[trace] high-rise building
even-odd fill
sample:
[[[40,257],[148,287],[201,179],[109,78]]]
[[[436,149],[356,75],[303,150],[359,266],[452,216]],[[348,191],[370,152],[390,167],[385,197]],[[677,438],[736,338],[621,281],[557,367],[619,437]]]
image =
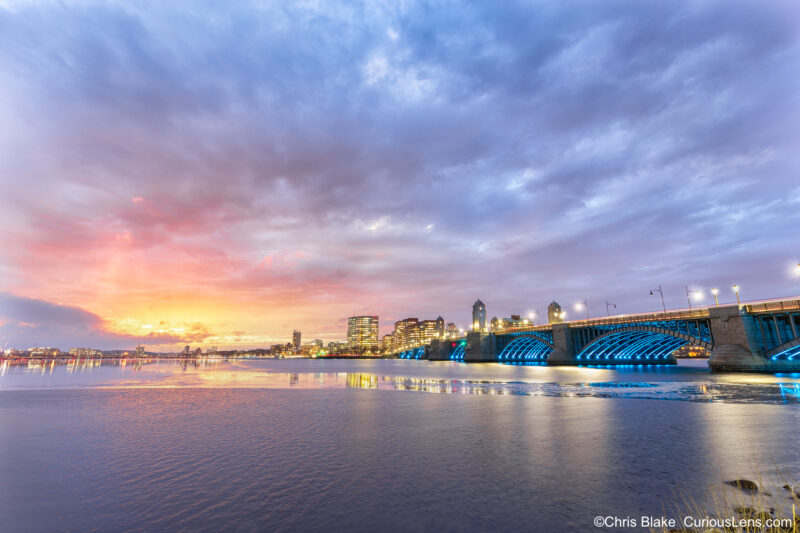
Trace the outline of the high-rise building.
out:
[[[479,299],[473,304],[472,317],[472,321],[473,331],[479,331],[483,332],[486,331],[486,311],[484,303]]]
[[[395,350],[401,350],[406,349],[420,345],[420,330],[418,318],[407,318],[395,323],[395,327],[393,335],[394,347]]]
[[[347,337],[348,348],[358,352],[365,351],[373,351],[378,349],[378,316],[355,316],[348,318]]]
[[[419,323],[420,340],[421,344],[429,344],[435,338],[439,337],[438,333],[437,322],[436,320],[424,320]]]
[[[445,323],[444,319],[440,316],[436,318],[436,324],[437,338],[442,339],[445,337]]]
[[[294,351],[298,351],[300,349],[301,343],[301,331],[296,329],[293,332],[292,340],[292,344],[294,349]]]

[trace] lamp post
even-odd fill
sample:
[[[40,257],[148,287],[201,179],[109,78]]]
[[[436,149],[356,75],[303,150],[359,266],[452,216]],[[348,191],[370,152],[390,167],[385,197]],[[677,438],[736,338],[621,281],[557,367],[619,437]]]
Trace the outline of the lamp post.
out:
[[[610,303],[606,298],[605,303],[607,314],[607,316],[610,316],[610,312],[609,311],[610,307],[612,307],[616,309],[616,304]]]
[[[576,304],[575,307],[578,311],[582,309],[585,310],[587,320],[589,319],[588,306],[588,302],[586,298],[583,301]]]
[[[718,307],[719,306],[718,297],[718,292],[719,292],[717,288],[713,288],[711,291],[714,296],[716,306]]]
[[[691,295],[694,294],[701,295],[702,293],[703,292],[697,290],[693,290],[689,291],[688,286],[685,286],[687,299],[689,305],[689,309],[691,312],[692,308],[691,299]]]
[[[660,293],[662,304],[662,308],[665,313],[666,311],[664,300],[663,290],[661,285],[659,285],[657,289],[653,289],[649,291],[651,296],[656,292]]]
[[[736,284],[734,284],[732,288],[734,291],[736,295],[737,303],[737,305],[741,305],[739,294],[740,287]]]

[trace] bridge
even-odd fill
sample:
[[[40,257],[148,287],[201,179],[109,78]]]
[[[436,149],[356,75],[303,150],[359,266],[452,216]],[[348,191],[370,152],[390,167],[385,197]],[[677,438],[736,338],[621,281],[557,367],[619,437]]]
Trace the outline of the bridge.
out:
[[[401,358],[474,362],[504,362],[537,363],[552,365],[622,365],[675,364],[674,350],[686,345],[702,346],[710,351],[709,367],[714,371],[767,372],[800,372],[800,299],[780,299],[730,305],[705,307],[653,313],[614,316],[487,332],[473,331],[458,339],[434,339],[429,345],[417,347],[395,355]]]

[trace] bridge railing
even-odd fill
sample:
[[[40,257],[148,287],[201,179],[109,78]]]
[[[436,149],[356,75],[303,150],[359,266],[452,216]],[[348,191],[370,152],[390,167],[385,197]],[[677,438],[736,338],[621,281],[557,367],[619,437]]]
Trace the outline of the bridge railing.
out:
[[[697,308],[695,309],[684,309],[664,312],[618,315],[607,317],[602,317],[585,320],[569,321],[568,325],[577,327],[586,326],[599,325],[620,324],[634,322],[640,322],[654,320],[675,320],[696,319],[709,318],[709,308]]]
[[[752,314],[755,313],[764,313],[786,311],[796,311],[800,310],[800,298],[795,299],[783,299],[767,300],[756,302],[749,302],[742,305],[745,311]]]

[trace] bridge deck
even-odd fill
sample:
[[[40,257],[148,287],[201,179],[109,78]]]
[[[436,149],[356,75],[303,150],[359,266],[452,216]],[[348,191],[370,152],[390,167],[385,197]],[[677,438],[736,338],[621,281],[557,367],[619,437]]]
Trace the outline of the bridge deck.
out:
[[[711,309],[718,306],[711,305],[699,307],[686,308],[654,312],[616,315],[564,322],[571,327],[580,327],[602,325],[608,325],[655,320],[686,320],[708,318]],[[800,296],[791,298],[783,298],[742,302],[739,307],[751,314],[780,312],[781,311],[800,311]],[[512,333],[530,331],[542,331],[552,329],[552,324],[539,325],[505,329],[496,331],[496,333]]]

